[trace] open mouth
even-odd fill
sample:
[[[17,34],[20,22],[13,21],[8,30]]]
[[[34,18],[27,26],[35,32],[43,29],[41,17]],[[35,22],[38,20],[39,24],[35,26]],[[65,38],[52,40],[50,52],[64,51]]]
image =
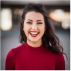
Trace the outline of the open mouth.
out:
[[[34,31],[30,31],[32,32],[29,32],[32,37],[37,37],[39,33],[40,32]]]

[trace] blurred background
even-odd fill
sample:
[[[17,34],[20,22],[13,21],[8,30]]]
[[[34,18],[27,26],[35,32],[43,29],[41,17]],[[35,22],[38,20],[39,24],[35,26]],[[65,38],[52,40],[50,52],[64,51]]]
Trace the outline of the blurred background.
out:
[[[55,33],[59,38],[63,45],[64,51],[67,55],[68,57],[68,62],[67,60],[65,56],[66,55],[64,55],[66,66],[66,70],[70,70],[70,0],[19,0],[21,1],[17,0],[13,1],[14,0],[7,0],[9,1],[2,0],[1,3],[0,19],[1,21],[0,23],[1,27],[0,25],[1,33],[1,39],[0,37],[1,41],[1,66],[0,64],[1,68],[0,69],[3,70],[5,69],[5,61],[7,54],[11,49],[16,47],[22,44],[19,43],[20,28],[20,24],[22,12],[24,8],[25,5],[30,2],[43,4],[48,12],[50,17],[56,21],[57,22],[53,22],[53,25],[55,29],[54,28]]]

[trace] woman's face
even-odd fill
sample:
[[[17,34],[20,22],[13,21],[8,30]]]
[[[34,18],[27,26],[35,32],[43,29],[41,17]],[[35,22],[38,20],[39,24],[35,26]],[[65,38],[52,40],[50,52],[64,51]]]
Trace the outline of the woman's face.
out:
[[[42,37],[44,33],[45,29],[45,25],[44,18],[42,14],[38,12],[31,11],[31,12],[26,13],[23,27],[23,32],[24,30],[26,37],[27,35],[27,41],[37,42],[37,41],[41,40],[42,42]]]

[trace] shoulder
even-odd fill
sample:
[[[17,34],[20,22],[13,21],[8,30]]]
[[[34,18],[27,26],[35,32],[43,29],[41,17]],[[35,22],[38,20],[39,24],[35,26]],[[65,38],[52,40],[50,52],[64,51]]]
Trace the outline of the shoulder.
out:
[[[64,55],[62,54],[60,54],[54,53],[48,50],[49,54],[55,57],[57,59],[55,60],[64,59]],[[60,53],[62,53],[61,50]]]
[[[60,50],[60,54],[56,54],[57,58],[57,60],[60,60],[58,61],[63,60],[64,62],[64,56],[62,52]]]
[[[8,53],[6,57],[5,64],[5,69],[8,70],[14,70],[15,64],[15,62],[17,58],[15,58],[19,56],[18,55],[21,51],[23,47],[22,45],[19,46],[15,48],[12,48]]]
[[[61,62],[64,61],[65,61],[63,53],[62,55],[60,55],[58,53],[57,57],[57,61]]]
[[[52,53],[52,52],[48,50],[47,53],[49,55],[55,59],[57,63],[59,61],[60,62],[61,61],[65,61],[64,56],[62,53],[61,55],[56,53]]]
[[[17,56],[19,52],[20,53],[25,44],[23,45],[21,45],[17,47],[13,48],[8,52],[7,57],[11,57],[9,58],[14,57],[17,53]]]
[[[12,49],[11,48],[12,53],[15,53],[20,52],[23,47],[23,45],[19,45],[21,46],[16,47]]]
[[[56,62],[65,62],[64,56],[60,50],[60,54],[55,54],[56,60]]]
[[[62,55],[57,55],[56,61],[56,65],[57,67],[60,66],[60,67],[63,66],[65,67],[65,61],[63,53]]]

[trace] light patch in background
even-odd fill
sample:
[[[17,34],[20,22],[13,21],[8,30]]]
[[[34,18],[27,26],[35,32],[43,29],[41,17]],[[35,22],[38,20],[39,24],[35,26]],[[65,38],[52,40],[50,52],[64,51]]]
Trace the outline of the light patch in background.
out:
[[[56,21],[61,22],[61,25],[63,29],[67,29],[70,28],[70,12],[66,12],[61,9],[57,9],[53,11],[49,14],[50,17]]]
[[[56,21],[61,22],[64,18],[64,11],[61,9],[57,9],[55,10],[50,13],[50,17]]]
[[[3,8],[1,11],[1,29],[4,31],[10,30],[12,27],[12,12],[10,8]]]
[[[68,21],[63,21],[62,24],[61,24],[63,29],[66,29],[70,27],[70,22]]]
[[[19,14],[21,16],[23,12],[23,9],[25,8],[18,9],[17,7],[14,11],[14,14]]]

